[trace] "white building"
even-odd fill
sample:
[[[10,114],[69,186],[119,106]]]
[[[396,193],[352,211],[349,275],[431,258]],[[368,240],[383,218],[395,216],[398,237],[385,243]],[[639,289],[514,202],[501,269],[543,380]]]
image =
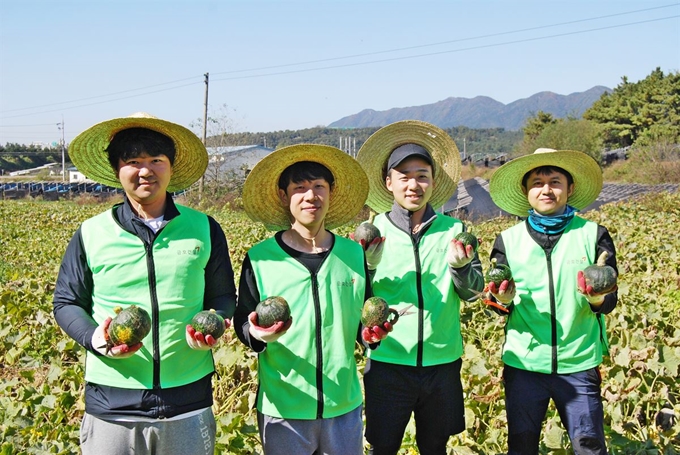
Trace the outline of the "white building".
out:
[[[209,158],[209,166],[208,175],[211,171],[223,174],[231,174],[242,177],[246,176],[249,171],[263,158],[275,150],[259,145],[250,145],[246,146],[207,147]]]
[[[67,170],[69,177],[69,183],[92,183],[93,181],[94,180],[87,179],[87,177],[79,171],[78,171],[76,167],[71,167],[67,169]]]

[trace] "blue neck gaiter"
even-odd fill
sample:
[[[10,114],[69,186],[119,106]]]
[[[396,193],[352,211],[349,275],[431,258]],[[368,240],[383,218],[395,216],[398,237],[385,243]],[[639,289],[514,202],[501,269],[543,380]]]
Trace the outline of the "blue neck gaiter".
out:
[[[563,214],[554,216],[543,216],[537,213],[531,208],[528,212],[529,214],[528,221],[532,228],[539,232],[546,234],[557,234],[563,232],[578,210],[571,206],[567,205]]]

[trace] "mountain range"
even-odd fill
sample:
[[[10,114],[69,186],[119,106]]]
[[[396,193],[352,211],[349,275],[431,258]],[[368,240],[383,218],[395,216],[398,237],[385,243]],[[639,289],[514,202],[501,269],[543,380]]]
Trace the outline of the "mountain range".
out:
[[[372,109],[365,109],[358,113],[344,117],[327,126],[333,128],[355,128],[383,126],[400,120],[413,119],[425,121],[443,128],[463,126],[475,129],[490,128],[503,128],[507,130],[518,130],[522,128],[527,118],[531,117],[540,111],[552,114],[556,118],[564,118],[568,116],[579,118],[603,93],[613,91],[605,86],[596,86],[586,91],[563,95],[547,91],[537,93],[529,97],[505,104],[486,96],[471,98],[450,97],[435,103],[418,106],[395,108],[383,111],[376,111]]]

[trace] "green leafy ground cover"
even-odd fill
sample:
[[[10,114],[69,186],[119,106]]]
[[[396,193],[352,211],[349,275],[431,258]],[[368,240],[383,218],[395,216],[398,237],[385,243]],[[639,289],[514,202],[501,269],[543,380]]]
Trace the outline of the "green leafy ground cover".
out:
[[[51,315],[51,302],[54,284],[63,251],[79,223],[106,208],[102,205],[80,205],[68,202],[0,201],[0,455],[13,454],[78,453],[78,431],[83,410],[83,349],[61,332]],[[612,354],[602,367],[607,436],[612,454],[675,454],[680,446],[680,423],[663,418],[670,415],[680,416],[680,393],[678,385],[680,358],[680,236],[676,233],[680,222],[680,194],[656,194],[625,203],[603,206],[601,210],[583,215],[608,227],[617,245],[620,274],[619,306],[607,319]],[[506,426],[501,379],[500,351],[504,321],[477,302],[465,304],[462,313],[466,343],[463,372],[468,430],[450,440],[450,454],[493,454],[506,452]],[[218,422],[217,453],[261,454],[252,407],[256,383],[256,357],[245,350],[230,329],[214,355],[219,377],[215,381],[215,412]],[[238,275],[242,258],[253,244],[271,234],[247,219],[242,212],[210,210],[226,231],[235,268]],[[568,439],[554,409],[549,410],[540,453],[570,454]],[[480,255],[487,259],[494,238],[501,230],[515,223],[513,219],[496,219],[470,227],[482,240]],[[413,425],[408,427],[401,453],[416,454]],[[336,232],[345,236],[355,227],[347,225]],[[357,360],[362,368],[363,360],[357,352]]]

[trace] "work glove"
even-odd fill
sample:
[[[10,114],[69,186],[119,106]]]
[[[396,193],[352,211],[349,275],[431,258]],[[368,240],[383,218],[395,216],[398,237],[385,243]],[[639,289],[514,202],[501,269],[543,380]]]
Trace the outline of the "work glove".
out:
[[[196,331],[191,324],[187,324],[185,334],[187,343],[192,349],[204,351],[212,349],[218,344],[220,340],[214,338],[211,334],[206,335]],[[225,318],[224,322],[226,330],[231,326],[230,320]]]
[[[506,305],[512,302],[515,296],[516,292],[516,288],[514,280],[503,280],[497,288],[496,284],[493,282],[489,282],[487,286],[489,291],[494,297],[497,301],[502,303]]]
[[[473,260],[475,254],[473,245],[464,246],[462,242],[454,238],[450,243],[447,252],[446,259],[449,265],[453,268],[461,268],[469,263]]]
[[[257,312],[251,312],[248,317],[249,323],[249,332],[252,337],[262,342],[269,343],[276,341],[289,329],[292,323],[292,316],[285,322],[280,321],[271,326],[266,328],[260,327],[257,323]]]
[[[376,270],[378,265],[381,261],[383,253],[385,237],[376,237],[370,244],[366,246],[364,240],[359,241],[361,245],[365,250],[365,254],[367,266],[369,270]]]
[[[378,326],[368,327],[363,327],[361,332],[362,338],[365,342],[370,344],[377,343],[386,338],[393,329],[393,325],[387,321],[382,324],[382,327]]]
[[[121,359],[130,357],[136,353],[142,346],[141,342],[131,346],[124,344],[116,346],[111,346],[108,334],[108,328],[113,318],[109,317],[108,316],[102,324],[98,326],[92,336],[91,340],[92,348],[102,355],[110,358]]]
[[[619,288],[616,286],[604,293],[597,294],[593,292],[593,289],[591,285],[587,285],[583,271],[578,271],[577,276],[577,288],[578,292],[582,294],[588,301],[592,305],[596,307],[600,306],[604,302],[605,295],[616,291]]]

